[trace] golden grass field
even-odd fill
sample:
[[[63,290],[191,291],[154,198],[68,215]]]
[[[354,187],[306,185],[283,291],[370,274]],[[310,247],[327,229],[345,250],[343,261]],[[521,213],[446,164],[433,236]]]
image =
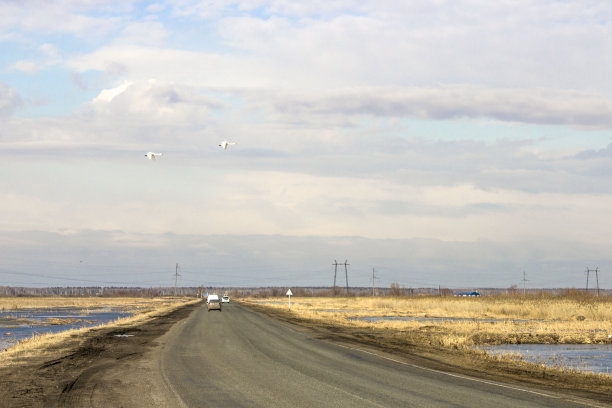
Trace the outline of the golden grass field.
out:
[[[135,313],[133,316],[121,318],[104,325],[64,331],[59,333],[37,335],[20,341],[14,345],[0,352],[0,365],[10,365],[15,361],[37,354],[43,351],[55,348],[61,348],[63,343],[69,338],[78,338],[81,334],[96,330],[103,327],[125,327],[146,321],[187,304],[201,301],[201,299],[185,298],[105,298],[98,297],[82,298],[57,298],[0,298],[0,310],[10,310],[34,308],[44,308],[67,307],[89,308],[120,307]]]
[[[291,313],[297,317],[321,321],[329,324],[367,329],[391,330],[398,336],[405,336],[407,341],[420,341],[435,346],[462,348],[483,345],[529,343],[555,344],[559,343],[576,344],[612,344],[612,298],[588,296],[549,296],[493,296],[473,298],[465,297],[367,297],[292,298]],[[475,319],[468,321],[385,321],[371,322],[352,319],[370,316],[449,317]],[[255,303],[266,308],[287,309],[286,299],[242,299],[248,303]],[[273,300],[280,303],[266,303]]]
[[[96,297],[5,297],[0,299],[0,310],[43,309],[62,307],[72,307],[85,309],[90,308],[116,307],[133,309],[140,308],[155,308],[159,304],[163,305],[169,303],[169,298],[142,298],[120,297],[116,298]]]

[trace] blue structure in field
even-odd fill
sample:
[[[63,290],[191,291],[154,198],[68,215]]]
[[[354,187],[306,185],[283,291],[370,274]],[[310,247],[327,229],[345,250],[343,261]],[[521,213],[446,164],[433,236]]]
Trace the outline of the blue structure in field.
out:
[[[480,296],[480,293],[476,291],[472,291],[474,292],[459,292],[453,295],[458,296]]]

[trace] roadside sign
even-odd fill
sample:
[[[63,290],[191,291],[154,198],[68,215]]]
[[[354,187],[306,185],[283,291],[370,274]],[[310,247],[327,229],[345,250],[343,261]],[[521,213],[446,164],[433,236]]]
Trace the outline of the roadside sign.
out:
[[[289,309],[290,311],[291,303],[291,297],[293,294],[291,290],[292,289],[289,289],[286,294],[287,297],[288,295],[289,303]]]

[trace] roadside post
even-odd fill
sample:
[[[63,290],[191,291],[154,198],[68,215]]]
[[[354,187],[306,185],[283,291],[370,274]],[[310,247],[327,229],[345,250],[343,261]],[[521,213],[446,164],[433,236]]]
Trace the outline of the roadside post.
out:
[[[293,294],[291,290],[292,289],[289,289],[286,294],[287,297],[288,295],[289,303],[289,309],[290,311],[291,303],[291,297]]]

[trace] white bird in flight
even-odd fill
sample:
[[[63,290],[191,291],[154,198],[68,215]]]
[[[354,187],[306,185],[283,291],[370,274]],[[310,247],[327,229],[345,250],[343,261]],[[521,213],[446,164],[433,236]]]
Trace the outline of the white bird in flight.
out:
[[[155,160],[157,156],[162,156],[162,153],[149,152],[143,156],[147,157],[150,160]]]
[[[235,145],[236,143],[237,142],[222,141],[219,145],[221,148],[222,146],[224,150],[227,149],[228,145]]]

